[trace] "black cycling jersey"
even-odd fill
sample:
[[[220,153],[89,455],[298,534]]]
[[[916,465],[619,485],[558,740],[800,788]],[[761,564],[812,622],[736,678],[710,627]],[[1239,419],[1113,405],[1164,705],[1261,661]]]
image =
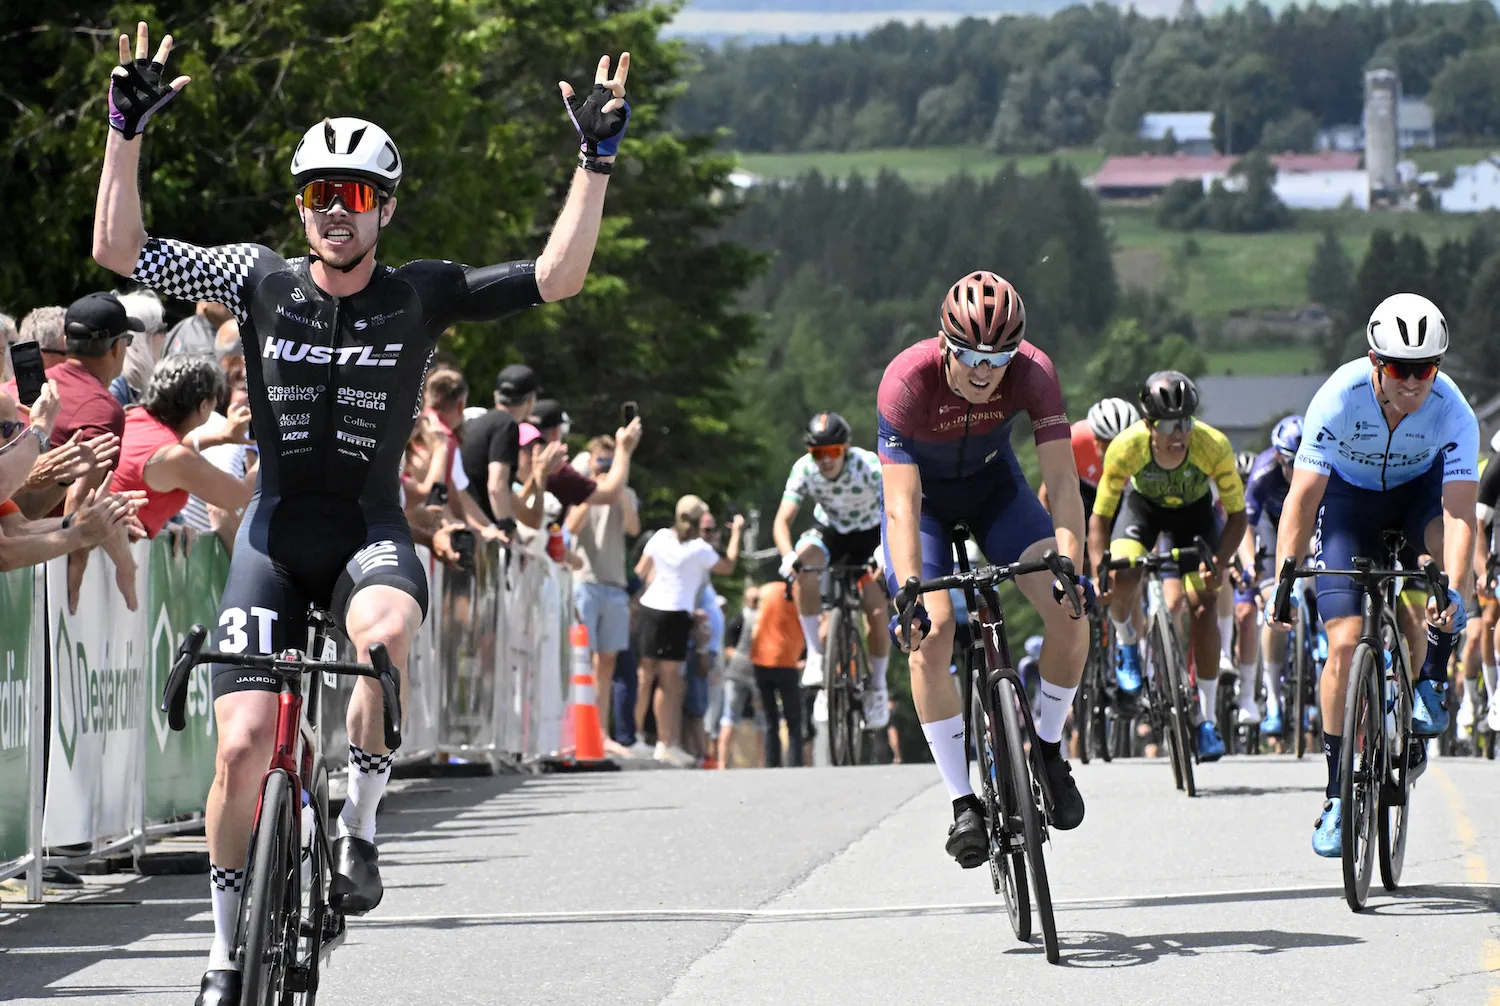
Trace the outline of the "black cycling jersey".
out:
[[[242,244],[205,248],[173,240],[148,238],[131,278],[163,293],[183,299],[224,303],[238,319],[245,353],[253,423],[261,456],[261,492],[284,499],[304,493],[326,494],[374,504],[399,504],[400,471],[412,423],[421,407],[424,375],[440,334],[455,321],[494,319],[540,303],[533,261],[516,262],[476,269],[441,260],[418,260],[398,268],[378,264],[368,286],[352,296],[337,298],[321,292],[312,279],[307,258],[286,260],[262,245]]]
[[[259,244],[206,247],[153,238],[148,240],[131,278],[173,297],[225,304],[238,319],[245,355],[252,418],[261,457],[260,484],[239,528],[214,643],[222,652],[264,654],[306,645],[309,604],[327,609],[343,628],[348,601],[362,588],[380,585],[404,591],[426,612],[428,572],[413,546],[398,493],[405,448],[421,404],[425,374],[439,336],[454,321],[495,319],[541,302],[533,262],[516,262],[476,269],[445,261],[419,260],[398,268],[377,265],[369,285],[354,295],[335,299],[314,284],[306,258],[286,260]],[[243,690],[277,690],[276,681],[251,669],[219,664],[213,671],[214,697]]]

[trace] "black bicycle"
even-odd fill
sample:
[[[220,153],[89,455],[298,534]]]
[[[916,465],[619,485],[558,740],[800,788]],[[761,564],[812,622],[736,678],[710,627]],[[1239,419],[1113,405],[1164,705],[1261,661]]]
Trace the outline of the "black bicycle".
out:
[[[1244,754],[1258,754],[1260,746],[1260,723],[1239,723],[1240,698],[1247,688],[1253,697],[1258,697],[1258,672],[1246,681],[1236,668],[1234,675],[1227,680],[1221,673],[1214,715],[1227,755]],[[1230,578],[1244,584],[1247,578],[1237,553],[1227,564]],[[1236,614],[1233,644],[1230,653],[1238,653],[1240,645],[1238,619]],[[1251,588],[1255,595],[1258,603],[1259,591]],[[1229,589],[1231,584],[1226,584],[1224,589]]]
[[[1145,570],[1148,580],[1145,591],[1148,613],[1146,666],[1156,672],[1142,674],[1148,720],[1156,737],[1164,741],[1168,750],[1175,786],[1191,797],[1197,796],[1193,769],[1196,753],[1193,712],[1197,707],[1185,655],[1174,619],[1160,595],[1160,584],[1164,568],[1170,565],[1217,568],[1213,551],[1201,537],[1196,537],[1193,545],[1133,557],[1113,558],[1106,552],[1098,566],[1101,576],[1108,572],[1138,568]]]
[[[1413,577],[1413,570],[1396,568],[1377,569],[1372,559],[1355,556],[1351,570],[1302,569],[1288,556],[1281,569],[1275,604],[1276,619],[1284,624],[1291,619],[1291,595],[1294,579],[1319,576],[1347,576],[1356,582],[1362,595],[1362,631],[1350,664],[1343,723],[1340,775],[1342,862],[1346,901],[1354,912],[1364,909],[1368,895],[1377,845],[1381,879],[1386,890],[1395,890],[1399,884],[1409,830],[1411,762],[1426,742],[1414,734],[1411,723],[1413,696],[1407,648],[1386,594],[1394,592],[1395,580]],[[1430,558],[1420,570],[1430,598],[1446,608],[1448,580]]]
[[[1034,895],[1048,962],[1059,963],[1060,953],[1044,856],[1053,801],[1023,683],[1010,657],[997,584],[1031,573],[1049,571],[1064,588],[1076,615],[1084,611],[1071,562],[1049,550],[1039,561],[969,569],[966,551],[967,528],[961,525],[952,531],[958,574],[926,580],[911,577],[903,588],[906,604],[899,615],[907,639],[919,594],[956,588],[964,590],[974,639],[961,664],[961,695],[968,697],[962,708],[966,747],[976,755],[989,835],[989,859],[994,889],[1004,900],[1015,935],[1024,943],[1031,940],[1031,899]]]
[[[827,698],[830,760],[834,766],[855,766],[870,761],[870,746],[864,718],[864,699],[870,687],[870,663],[860,619],[862,585],[873,575],[870,563],[805,566],[798,560],[794,561],[786,580],[786,596],[790,600],[793,581],[798,574],[829,574],[830,588],[822,603],[829,612],[824,651],[824,687]]]
[[[1116,734],[1128,728],[1128,717],[1123,726],[1114,704],[1114,688],[1106,614],[1101,606],[1095,605],[1088,615],[1089,629],[1089,649],[1073,708],[1073,727],[1078,737],[1077,751],[1080,761],[1086,765],[1096,753],[1105,762],[1112,762],[1118,741]]]
[[[211,662],[258,669],[277,679],[280,693],[272,759],[263,780],[245,868],[246,881],[232,954],[242,970],[241,1002],[246,1006],[290,1006],[299,1001],[305,1006],[315,1006],[321,963],[346,937],[346,920],[328,898],[333,872],[332,845],[328,835],[328,769],[322,753],[318,721],[320,705],[319,672],[379,679],[383,695],[385,744],[393,752],[401,746],[399,678],[382,643],[370,646],[371,664],[317,660],[293,649],[267,656],[201,651],[208,630],[195,624],[184,639],[166,685],[160,706],[174,731],[184,729],[188,679],[194,665]],[[312,653],[329,653],[331,622],[326,613],[314,609]]]

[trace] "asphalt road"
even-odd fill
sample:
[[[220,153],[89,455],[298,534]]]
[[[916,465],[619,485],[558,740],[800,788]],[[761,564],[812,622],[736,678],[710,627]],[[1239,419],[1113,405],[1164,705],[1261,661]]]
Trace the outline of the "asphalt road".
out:
[[[1089,812],[1078,832],[1054,834],[1048,860],[1063,943],[1063,966],[1048,966],[1039,945],[1016,942],[985,870],[960,871],[942,852],[949,802],[930,764],[847,770],[668,771],[518,778],[421,780],[389,798],[380,822],[387,896],[377,913],[353,923],[349,941],[332,958],[321,1004],[580,1004],[1077,1002],[1198,1006],[1225,1001],[1391,1004],[1500,1004],[1500,810],[1500,764],[1438,759],[1418,785],[1404,889],[1391,896],[1376,888],[1366,913],[1353,915],[1342,900],[1338,862],[1314,858],[1308,842],[1321,799],[1322,759],[1235,758],[1199,770],[1201,797],[1190,801],[1173,790],[1164,761],[1076,767]],[[38,1003],[66,999],[113,1005],[191,1002],[212,931],[205,877],[93,877],[77,901],[0,911],[0,1002]]]

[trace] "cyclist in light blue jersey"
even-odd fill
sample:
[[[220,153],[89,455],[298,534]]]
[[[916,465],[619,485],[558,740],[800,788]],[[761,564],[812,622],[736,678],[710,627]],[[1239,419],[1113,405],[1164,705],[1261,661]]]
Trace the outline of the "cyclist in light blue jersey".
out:
[[[1383,557],[1383,531],[1398,530],[1420,557],[1437,556],[1451,583],[1447,608],[1428,605],[1426,655],[1415,691],[1412,728],[1422,737],[1440,734],[1449,717],[1444,706],[1447,669],[1454,638],[1464,625],[1463,595],[1471,592],[1477,494],[1478,425],[1474,413],[1453,381],[1438,371],[1450,340],[1446,319],[1432,302],[1416,294],[1395,294],[1377,306],[1367,326],[1368,358],[1342,365],[1314,397],[1307,414],[1277,541],[1277,569],[1288,555],[1302,559],[1315,526],[1314,565],[1324,568],[1351,568],[1353,556]],[[1317,600],[1329,643],[1329,656],[1320,685],[1328,775],[1327,799],[1312,839],[1315,853],[1337,858],[1342,850],[1338,768],[1343,737],[1329,732],[1342,724],[1349,669],[1361,629],[1360,594],[1347,577],[1317,577]],[[1425,744],[1411,745],[1413,774],[1425,767]]]

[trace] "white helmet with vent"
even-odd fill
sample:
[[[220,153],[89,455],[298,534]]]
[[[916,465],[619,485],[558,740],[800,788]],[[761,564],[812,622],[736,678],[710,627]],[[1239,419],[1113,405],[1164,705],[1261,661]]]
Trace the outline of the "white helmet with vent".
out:
[[[388,194],[394,191],[401,180],[402,160],[392,139],[382,128],[364,119],[352,117],[326,118],[305,132],[293,155],[291,169],[298,186],[317,178],[356,178],[369,181]]]
[[[1388,297],[1377,306],[1370,318],[1367,328],[1368,346],[1380,357],[1399,360],[1424,360],[1437,358],[1447,352],[1449,344],[1449,330],[1444,316],[1435,304],[1419,294],[1400,293]]]
[[[1087,411],[1087,422],[1094,436],[1106,442],[1114,440],[1128,427],[1140,419],[1139,411],[1132,403],[1118,398],[1107,398],[1096,403]]]

